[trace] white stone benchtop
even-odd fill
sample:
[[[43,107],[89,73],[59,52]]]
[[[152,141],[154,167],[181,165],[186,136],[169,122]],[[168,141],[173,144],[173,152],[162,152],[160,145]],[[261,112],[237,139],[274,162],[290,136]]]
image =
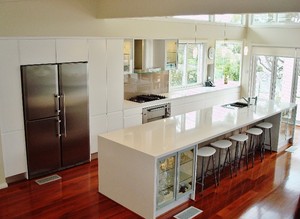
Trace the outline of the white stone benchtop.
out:
[[[272,116],[292,107],[296,106],[295,104],[262,100],[258,98],[257,105],[241,108],[233,108],[225,107],[220,105],[190,112],[180,115],[152,122],[137,126],[119,130],[113,132],[102,134],[99,136],[144,153],[154,157],[159,157],[179,150],[194,144],[200,143],[221,135],[238,129]]]

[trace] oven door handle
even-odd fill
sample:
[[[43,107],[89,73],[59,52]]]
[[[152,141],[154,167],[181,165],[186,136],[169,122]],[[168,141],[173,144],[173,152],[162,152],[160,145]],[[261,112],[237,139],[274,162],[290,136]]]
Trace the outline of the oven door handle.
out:
[[[146,110],[149,112],[157,111],[163,109],[167,108],[164,106],[161,107],[153,108]]]

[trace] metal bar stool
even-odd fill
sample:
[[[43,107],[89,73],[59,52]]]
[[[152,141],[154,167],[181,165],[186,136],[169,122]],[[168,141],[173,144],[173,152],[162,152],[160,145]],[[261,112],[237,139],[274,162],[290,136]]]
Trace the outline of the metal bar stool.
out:
[[[248,156],[251,155],[252,155],[252,167],[254,167],[254,164],[255,152],[258,146],[260,149],[261,153],[260,155],[262,160],[262,149],[261,151],[262,146],[259,147],[260,142],[261,144],[260,138],[263,132],[262,129],[258,128],[251,128],[246,131],[246,132],[249,136],[250,137],[250,141],[248,149]],[[247,164],[247,170],[248,168],[248,162]]]
[[[273,124],[268,122],[263,122],[256,125],[259,128],[263,129],[262,142],[262,150],[263,156],[264,158],[265,148],[267,145],[270,149],[270,154],[272,154],[272,147],[271,138],[272,140],[271,135],[271,129],[273,126]],[[267,130],[269,133],[269,143],[265,143],[266,138],[266,134]]]
[[[211,147],[212,146],[217,149],[218,149],[219,156],[218,159],[218,184],[220,184],[220,180],[221,158],[221,151],[224,149],[226,149],[226,153],[224,162],[222,167],[222,171],[227,163],[228,164],[230,165],[230,169],[231,177],[232,179],[232,168],[231,155],[230,146],[232,146],[232,142],[228,140],[218,140],[218,141],[211,143]],[[228,162],[227,160],[228,158]]]
[[[246,157],[246,162],[248,167],[247,145],[248,136],[245,134],[235,134],[237,135],[230,136],[229,139],[236,142],[235,154],[233,162],[234,162],[234,170],[237,176],[237,170],[239,169],[241,160],[244,157]],[[241,152],[238,151],[240,151],[241,148]],[[238,154],[240,153],[240,155]]]
[[[201,184],[201,192],[203,191],[204,187],[204,181],[207,174],[210,171],[213,173],[215,181],[215,186],[217,186],[217,180],[215,168],[215,162],[214,155],[216,152],[216,151],[213,147],[207,146],[206,146],[198,149],[197,154],[198,157],[202,158],[201,175],[202,176],[198,179],[197,180],[198,183]],[[206,165],[206,170],[204,173],[205,158],[208,158],[208,161]],[[210,170],[209,169],[210,162],[212,159],[212,162],[213,168]]]

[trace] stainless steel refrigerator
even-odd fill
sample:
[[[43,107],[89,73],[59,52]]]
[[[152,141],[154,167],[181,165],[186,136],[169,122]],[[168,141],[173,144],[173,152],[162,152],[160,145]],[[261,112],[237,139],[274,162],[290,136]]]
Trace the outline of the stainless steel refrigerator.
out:
[[[21,66],[22,89],[26,143],[27,161],[29,178],[37,177],[69,167],[90,161],[89,132],[88,98],[87,83],[87,62],[81,62],[79,63],[45,64]]]

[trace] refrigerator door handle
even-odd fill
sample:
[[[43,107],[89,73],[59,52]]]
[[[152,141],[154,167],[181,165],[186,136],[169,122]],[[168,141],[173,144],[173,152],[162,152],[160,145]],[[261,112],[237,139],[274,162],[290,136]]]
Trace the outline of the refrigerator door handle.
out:
[[[63,120],[64,124],[64,137],[67,137],[67,132],[66,128],[67,124],[66,119],[66,109],[65,105],[66,107],[65,102],[65,94],[62,95],[63,99],[63,118],[64,122]]]
[[[60,98],[61,96],[58,94],[56,94],[54,95],[55,99],[56,111],[57,115],[59,115],[61,111],[59,106]]]
[[[61,137],[61,130],[60,126],[61,120],[59,119],[57,119],[57,136],[60,137]]]

